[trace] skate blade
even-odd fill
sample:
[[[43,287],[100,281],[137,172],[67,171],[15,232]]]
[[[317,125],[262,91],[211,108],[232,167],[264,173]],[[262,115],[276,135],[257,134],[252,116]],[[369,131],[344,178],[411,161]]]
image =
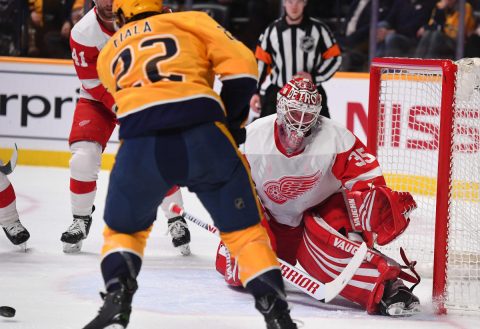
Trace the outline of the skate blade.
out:
[[[178,247],[177,248],[183,256],[187,256],[191,255],[191,251],[189,245],[190,244],[184,244],[186,245],[182,245]]]
[[[21,251],[26,253],[27,251],[27,243],[25,242],[23,243],[17,245],[17,246]]]
[[[405,308],[405,307],[404,303],[397,303],[390,305],[387,309],[387,313],[389,316],[396,317],[406,317],[411,316],[417,314],[421,312],[420,305],[419,303],[413,303],[408,307],[410,308]]]
[[[63,252],[69,254],[75,253],[79,253],[81,250],[82,245],[82,241],[79,242],[74,244],[66,243],[64,241],[63,246]]]

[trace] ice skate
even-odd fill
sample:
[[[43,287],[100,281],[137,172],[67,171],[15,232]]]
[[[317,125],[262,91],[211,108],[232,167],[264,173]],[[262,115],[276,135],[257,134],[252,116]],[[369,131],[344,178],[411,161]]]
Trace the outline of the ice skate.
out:
[[[25,251],[27,247],[26,245],[26,241],[30,238],[30,235],[27,229],[21,224],[20,220],[16,220],[16,221],[10,224],[2,225],[2,227],[7,237],[14,245],[18,246],[23,250]]]
[[[176,217],[170,218],[168,220],[168,230],[172,238],[172,242],[173,246],[179,250],[183,256],[187,256],[191,254],[189,244],[191,240],[190,237],[190,232],[187,224],[185,220],[181,215]]]
[[[106,293],[101,293],[101,296],[104,301],[103,305],[100,309],[98,315],[82,329],[126,329],[128,324],[131,312],[131,305],[134,294],[138,287],[136,280],[131,278],[126,280],[121,280],[119,289]]]
[[[397,279],[396,281],[389,281],[386,283],[385,290],[383,297],[379,305],[381,314],[396,317],[406,316],[410,316],[416,314],[420,312],[420,305],[418,297],[415,296],[408,287],[405,286],[402,281]]]
[[[92,220],[92,215],[81,216],[77,215],[73,215],[73,222],[70,226],[66,231],[62,233],[61,240],[63,243],[63,251],[66,253],[75,253],[80,252],[82,245],[82,241],[87,238],[91,226]],[[95,210],[94,206],[91,213]]]
[[[290,316],[290,312],[286,301],[272,294],[269,294],[262,297],[255,299],[255,307],[264,315],[267,326],[267,329],[297,329],[297,325],[293,322]]]

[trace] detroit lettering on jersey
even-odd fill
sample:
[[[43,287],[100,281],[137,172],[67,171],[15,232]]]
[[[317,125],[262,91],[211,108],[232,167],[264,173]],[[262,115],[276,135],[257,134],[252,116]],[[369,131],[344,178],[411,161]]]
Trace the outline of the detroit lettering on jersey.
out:
[[[136,24],[128,28],[124,31],[119,32],[117,37],[114,38],[113,42],[114,48],[118,48],[123,41],[134,35],[136,35],[142,33],[152,32],[152,29],[148,21],[149,20],[145,20],[141,22],[143,26],[138,26],[138,24]]]

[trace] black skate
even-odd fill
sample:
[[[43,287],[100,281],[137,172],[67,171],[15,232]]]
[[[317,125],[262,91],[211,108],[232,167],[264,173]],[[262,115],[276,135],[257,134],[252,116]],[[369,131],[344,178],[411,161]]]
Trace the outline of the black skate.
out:
[[[189,244],[191,240],[190,236],[190,232],[187,224],[185,220],[181,215],[176,217],[170,218],[168,220],[168,229],[172,238],[172,243],[175,248],[178,248],[182,255],[187,256],[191,254]]]
[[[297,325],[293,322],[290,316],[290,311],[289,311],[287,302],[279,297],[272,294],[268,294],[264,296],[256,299],[255,303],[255,307],[264,315],[267,326],[267,329],[297,329]]]
[[[416,314],[420,312],[420,303],[418,298],[414,295],[410,289],[403,284],[402,280],[396,279],[398,280],[392,280],[387,282],[385,286],[385,290],[381,301],[379,305],[381,314],[394,317],[409,316]]]
[[[82,240],[86,239],[89,233],[92,221],[92,216],[90,215],[83,216],[77,215],[73,215],[73,222],[67,230],[68,231],[63,232],[60,240],[63,242],[63,251],[66,253],[75,253],[80,251],[82,246]],[[95,209],[95,207],[92,208],[92,214]]]
[[[19,246],[24,248],[22,249],[26,249],[26,242],[30,237],[30,235],[26,228],[21,224],[20,220],[16,220],[16,221],[10,224],[3,225],[2,227],[7,237],[13,244]]]
[[[101,293],[101,296],[104,301],[103,305],[100,309],[98,315],[82,329],[126,329],[129,322],[131,311],[131,305],[134,294],[138,287],[136,280],[131,278],[120,282],[120,289],[107,293]]]

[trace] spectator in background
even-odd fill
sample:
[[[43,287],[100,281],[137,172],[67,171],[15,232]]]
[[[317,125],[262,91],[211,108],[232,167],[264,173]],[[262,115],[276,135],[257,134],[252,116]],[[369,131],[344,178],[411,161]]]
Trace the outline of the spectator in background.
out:
[[[468,38],[466,43],[465,46],[465,50],[464,57],[470,58],[475,57],[480,57],[480,26],[477,26],[477,27],[470,37]]]
[[[29,52],[29,56],[34,56],[52,58],[70,58],[69,38],[71,29],[76,22],[83,16],[83,10],[84,0],[29,0],[31,14],[30,14],[34,37],[32,36]]]
[[[370,25],[371,15],[371,0],[354,0],[349,7],[346,17],[346,22],[344,30],[342,34],[338,39],[342,49],[342,71],[365,71],[369,70],[366,66],[368,62]],[[378,21],[384,21],[394,0],[379,0]]]
[[[323,22],[308,16],[304,11],[307,0],[283,0],[285,14],[270,25],[266,29],[259,39],[255,54],[256,55],[260,74],[257,93],[251,98],[250,107],[262,117],[276,113],[276,101],[277,93],[285,83],[295,76],[307,78],[313,81],[322,96],[322,115],[330,117],[327,104],[327,96],[321,84],[331,78],[341,65],[341,52],[331,31]],[[260,98],[260,92],[268,75],[270,79],[270,83]]]
[[[23,31],[22,27],[25,25],[24,11],[26,11],[26,5],[22,1],[14,0],[0,0],[0,56],[16,56],[21,55],[24,44]]]
[[[339,0],[309,0],[306,7],[306,13],[311,17],[320,18],[334,18],[338,15]]]
[[[242,28],[239,25],[238,31],[233,30],[236,36],[238,33],[238,38],[247,45],[250,49],[255,50],[256,44],[258,39],[261,34],[269,24],[271,22],[278,16],[277,11],[277,7],[269,7],[268,0],[250,0],[246,2],[246,17],[248,18],[247,25]],[[232,28],[236,28],[235,27],[232,23]]]
[[[421,38],[417,48],[415,56],[422,58],[437,58],[454,59],[459,25],[459,5],[457,0],[440,0],[433,10],[430,20],[427,25],[419,29],[417,35]],[[472,7],[469,3],[465,3],[465,18],[464,22],[465,28],[464,32],[466,37],[470,36],[474,31],[476,25]]]
[[[393,5],[384,21],[379,22],[377,32],[377,51],[376,55],[379,57],[405,57],[412,56],[418,41],[417,36],[417,30],[427,23],[431,12],[435,4],[435,0],[394,0]]]

